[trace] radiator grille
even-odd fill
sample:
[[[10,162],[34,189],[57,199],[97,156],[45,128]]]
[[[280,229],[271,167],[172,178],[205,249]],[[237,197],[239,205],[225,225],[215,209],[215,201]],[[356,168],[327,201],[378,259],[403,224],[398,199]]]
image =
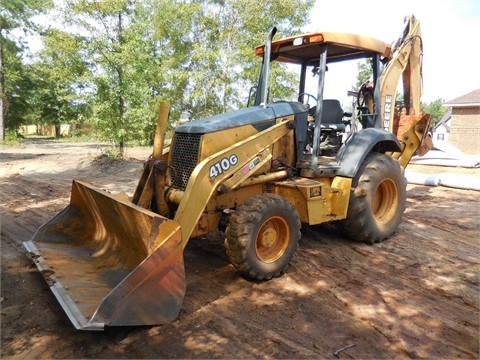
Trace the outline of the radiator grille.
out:
[[[173,186],[184,191],[186,187],[191,174],[196,166],[198,162],[200,144],[201,134],[176,133],[172,150],[170,166],[172,167],[171,176]]]

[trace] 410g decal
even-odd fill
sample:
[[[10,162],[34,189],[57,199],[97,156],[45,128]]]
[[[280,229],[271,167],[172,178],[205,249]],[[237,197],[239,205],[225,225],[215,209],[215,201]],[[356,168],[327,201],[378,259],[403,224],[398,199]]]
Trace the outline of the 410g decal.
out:
[[[217,177],[227,170],[232,166],[236,165],[238,163],[238,159],[237,155],[233,154],[228,157],[229,158],[226,157],[214,164],[210,167],[209,176],[210,178],[214,178]]]

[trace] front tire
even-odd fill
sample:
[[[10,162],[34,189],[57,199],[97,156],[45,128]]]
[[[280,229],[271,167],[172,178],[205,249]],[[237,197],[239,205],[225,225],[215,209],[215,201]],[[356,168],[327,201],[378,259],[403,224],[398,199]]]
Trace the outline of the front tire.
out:
[[[385,240],[395,232],[400,224],[405,207],[406,199],[406,180],[404,176],[404,170],[396,160],[384,154],[373,153],[367,156],[352,183],[352,190],[346,219],[337,222],[337,226],[342,233],[351,240],[373,244]]]
[[[285,271],[297,248],[301,235],[300,231],[301,225],[297,211],[291,203],[279,196],[272,194],[260,194],[248,199],[231,214],[226,233],[225,245],[227,254],[232,264],[244,276],[258,280],[267,280],[280,275]]]

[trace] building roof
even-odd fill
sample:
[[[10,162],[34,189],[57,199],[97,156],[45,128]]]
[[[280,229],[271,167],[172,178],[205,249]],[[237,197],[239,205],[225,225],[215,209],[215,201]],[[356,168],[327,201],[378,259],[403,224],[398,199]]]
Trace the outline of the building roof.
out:
[[[478,89],[471,92],[456,98],[443,103],[443,106],[455,107],[476,106],[480,106],[480,89]]]

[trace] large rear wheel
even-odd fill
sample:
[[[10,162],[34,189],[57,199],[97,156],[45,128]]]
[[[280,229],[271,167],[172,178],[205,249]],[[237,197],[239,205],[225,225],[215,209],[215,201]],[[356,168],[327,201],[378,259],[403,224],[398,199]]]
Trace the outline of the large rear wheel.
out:
[[[337,222],[337,226],[342,233],[352,240],[371,244],[381,242],[393,234],[399,226],[405,208],[406,196],[406,182],[403,169],[396,160],[384,154],[375,153],[368,155],[353,180],[351,195],[346,219]]]
[[[284,272],[293,256],[298,246],[301,225],[297,211],[291,203],[279,196],[272,194],[261,194],[248,199],[231,214],[226,233],[225,245],[227,254],[234,267],[243,275],[253,279],[262,280],[278,276]]]

